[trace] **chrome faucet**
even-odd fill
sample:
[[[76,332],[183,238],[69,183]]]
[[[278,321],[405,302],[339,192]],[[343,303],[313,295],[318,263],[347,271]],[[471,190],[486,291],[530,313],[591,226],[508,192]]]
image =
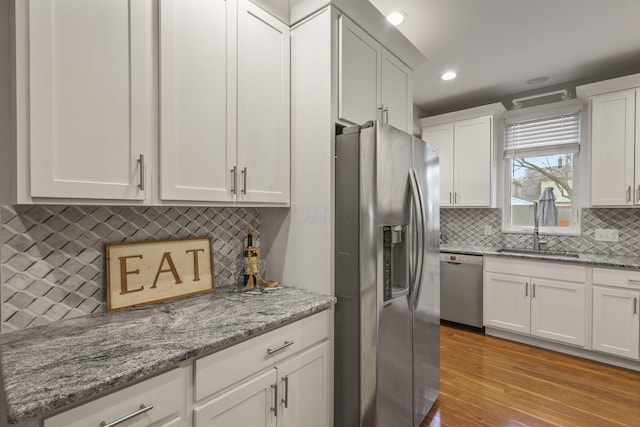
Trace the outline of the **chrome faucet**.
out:
[[[540,240],[539,235],[539,227],[538,206],[538,202],[533,202],[534,215],[534,219],[533,242],[533,250],[538,252],[541,248],[541,245],[546,245],[548,241]]]

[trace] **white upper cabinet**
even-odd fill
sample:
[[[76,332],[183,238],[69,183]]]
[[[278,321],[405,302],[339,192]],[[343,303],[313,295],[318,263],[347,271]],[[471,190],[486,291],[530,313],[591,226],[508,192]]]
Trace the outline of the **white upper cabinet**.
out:
[[[412,91],[412,82],[410,69],[383,48],[382,55],[381,78],[381,103],[383,110],[383,121],[393,126],[406,132],[410,132],[413,128],[413,118]]]
[[[227,55],[229,27],[236,27],[230,22],[234,17],[230,2],[203,0],[162,0],[160,4],[160,93],[160,188],[162,200],[234,201],[232,190],[234,176],[232,170],[235,163],[235,142],[230,134],[234,127],[235,114],[227,113],[228,60]]]
[[[454,127],[453,123],[446,124],[424,128],[422,132],[422,139],[432,145],[439,150],[440,186],[440,206],[443,207],[453,206],[454,170]]]
[[[338,119],[355,124],[362,124],[370,120],[379,120],[404,131],[409,131],[413,128],[412,83],[412,71],[359,27],[343,15],[339,17],[339,46]]]
[[[289,203],[290,184],[290,48],[289,27],[247,0],[239,0],[238,15],[237,102],[237,167],[239,178],[237,185],[238,200],[245,202]]]
[[[248,0],[91,0],[30,1],[17,1],[8,18],[15,56],[8,65],[16,95],[11,101],[11,115],[15,129],[15,139],[7,143],[14,168],[1,170],[2,178],[9,182],[10,203],[97,204],[260,204],[289,205],[290,198],[290,44],[289,27]]]
[[[457,122],[454,125],[454,203],[458,206],[482,207],[491,205],[491,175],[493,142],[492,137],[492,116],[485,116],[468,120]]]
[[[340,120],[344,120],[356,124],[362,124],[370,120],[382,120],[382,109],[378,96],[380,89],[380,83],[379,66],[381,58],[381,46],[359,27],[344,16],[340,16],[339,21],[339,72],[338,115]]]
[[[590,101],[590,117],[589,123],[591,168],[590,172],[591,206],[627,206],[640,205],[640,107],[640,74],[635,74],[576,87],[577,96]]]
[[[151,1],[105,0],[61,0],[20,2],[16,2],[17,59],[17,80],[19,144],[25,144],[18,150],[24,154],[29,173],[24,172],[23,193],[19,195],[18,202],[28,202],[32,198],[54,198],[144,200],[147,194],[147,178],[144,174],[145,156],[150,145],[152,109],[152,64],[151,60],[152,28]]]
[[[506,110],[502,104],[497,103],[481,107],[420,119],[422,130],[422,139],[438,148],[440,163],[440,206],[473,207],[495,207],[496,193],[496,172],[497,168],[496,147],[500,131],[495,129],[497,120]]]
[[[162,0],[160,11],[161,105],[160,171],[161,181],[161,200],[168,201],[288,203],[290,182],[290,141],[289,128],[290,106],[289,27],[249,1]]]
[[[628,90],[593,97],[591,103],[592,112],[591,117],[591,173],[591,202],[593,206],[604,205],[630,205],[638,202],[634,183],[635,131],[635,90]]]

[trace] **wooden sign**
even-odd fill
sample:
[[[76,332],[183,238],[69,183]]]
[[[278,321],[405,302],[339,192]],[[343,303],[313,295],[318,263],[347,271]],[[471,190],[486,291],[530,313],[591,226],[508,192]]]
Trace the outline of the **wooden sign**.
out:
[[[214,275],[212,245],[212,238],[194,238],[190,239],[113,243],[106,245],[107,275],[107,297],[108,311],[111,312],[210,291],[214,289]]]

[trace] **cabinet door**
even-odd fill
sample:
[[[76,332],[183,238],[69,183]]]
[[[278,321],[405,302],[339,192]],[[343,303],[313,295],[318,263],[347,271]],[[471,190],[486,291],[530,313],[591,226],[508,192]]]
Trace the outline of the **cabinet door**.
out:
[[[312,427],[329,425],[328,418],[329,413],[328,364],[328,343],[324,342],[300,354],[289,359],[278,366],[278,375],[280,379],[280,407],[278,415],[278,427]]]
[[[197,0],[160,0],[160,171],[161,185],[160,192],[162,200],[230,201],[234,199],[232,184],[234,177],[231,170],[236,161],[235,134],[231,138],[228,130],[236,127],[228,125],[227,104],[227,55],[229,24],[236,17],[232,7],[223,1]],[[229,119],[236,120],[233,113]]]
[[[453,124],[447,124],[443,125],[437,126],[422,129],[422,139],[435,147],[439,150],[440,190],[440,206],[453,206],[454,178],[454,128]]]
[[[479,118],[456,122],[454,128],[454,182],[455,186],[454,193],[454,203],[458,206],[476,207],[480,206],[489,207],[491,203],[491,130],[492,120],[491,115]]]
[[[262,374],[236,386],[194,409],[194,427],[201,427],[264,427],[277,425],[274,412],[276,396],[275,385],[277,380],[276,369],[270,369]]]
[[[381,104],[383,108],[383,120],[387,123],[403,131],[411,133],[413,128],[413,115],[412,96],[411,71],[401,62],[390,53],[383,49],[382,54],[381,79]]]
[[[591,202],[592,206],[605,205],[627,205],[632,204],[634,185],[634,134],[635,112],[635,90],[627,90],[593,97],[591,104],[592,109],[591,116]]]
[[[338,103],[338,118],[342,120],[359,125],[371,120],[381,120],[381,107],[379,98],[380,88],[380,78],[379,71],[381,60],[381,46],[360,28],[343,15],[339,19],[339,50]]]
[[[554,281],[532,278],[531,289],[531,334],[537,336],[583,347],[585,343],[586,301],[585,284]]]
[[[238,15],[237,130],[238,197],[239,201],[289,203],[290,184],[290,48],[289,27],[247,0],[240,0],[238,4]]]
[[[101,199],[144,200],[145,194],[140,160],[150,143],[152,106],[152,24],[151,1],[104,0],[29,1],[29,104],[31,197],[42,197]]]
[[[592,349],[633,359],[638,359],[640,348],[640,328],[639,307],[640,291],[593,286],[593,302]]]
[[[486,273],[484,277],[484,319],[485,325],[518,332],[523,333],[530,333],[530,299],[529,295],[530,287],[530,281],[529,277],[514,276],[491,273]]]

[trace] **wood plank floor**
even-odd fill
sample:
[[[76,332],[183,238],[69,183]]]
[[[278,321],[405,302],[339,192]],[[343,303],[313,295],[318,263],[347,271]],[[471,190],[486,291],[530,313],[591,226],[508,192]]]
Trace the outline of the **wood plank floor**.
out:
[[[420,427],[515,426],[577,426],[582,427],[613,426],[627,426],[640,427],[640,372],[633,371],[483,335],[478,333],[443,325],[441,329],[441,392],[438,400]]]

